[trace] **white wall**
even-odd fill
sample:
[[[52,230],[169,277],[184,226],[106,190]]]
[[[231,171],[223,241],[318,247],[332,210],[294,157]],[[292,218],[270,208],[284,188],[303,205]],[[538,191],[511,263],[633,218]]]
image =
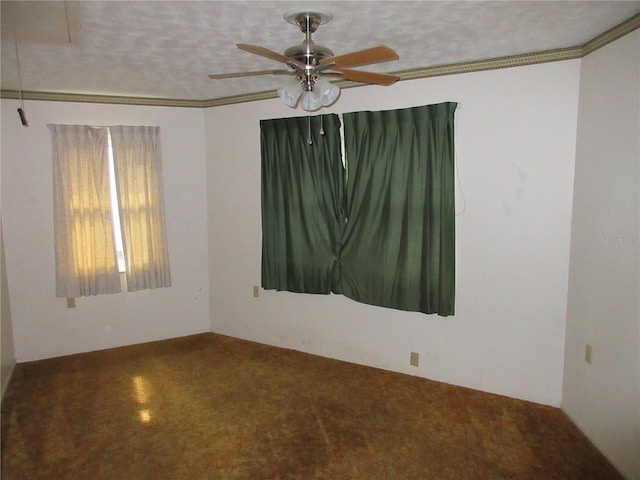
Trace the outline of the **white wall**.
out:
[[[203,111],[193,109],[43,102],[26,102],[26,112],[30,125],[27,129],[21,125],[16,110],[19,102],[2,99],[2,210],[6,259],[16,355],[18,362],[187,335],[209,331],[209,305],[204,148]],[[102,125],[156,125],[161,127],[166,218],[173,286],[169,288],[79,298],[75,309],[67,309],[65,299],[55,297],[51,145],[48,123]]]
[[[1,326],[0,333],[0,398],[3,397],[10,380],[13,370],[16,364],[12,322],[8,286],[8,279],[6,269],[4,242],[4,235],[2,225],[1,205],[0,208],[0,322]]]
[[[2,230],[1,217],[0,220],[0,276],[1,291],[0,295],[1,309],[0,354],[1,354],[0,377],[0,396],[3,396],[10,380],[15,364],[15,353],[12,326],[10,305],[8,289],[8,280],[5,267],[4,238]]]
[[[213,108],[205,112],[211,297],[211,328],[214,332],[402,372],[557,406],[561,402],[570,233],[580,60],[401,82],[391,87],[372,86],[346,90],[330,112],[391,109],[449,101],[461,102],[463,108],[456,113],[456,142],[459,173],[467,208],[457,219],[457,315],[445,318],[363,305],[338,295],[322,296],[262,291],[259,298],[252,297],[252,286],[260,284],[261,242],[259,119],[301,115],[275,100]],[[411,351],[420,353],[420,368],[408,366]]]
[[[582,65],[572,232],[563,408],[574,421],[629,479],[640,479],[640,257],[640,29],[582,59]],[[588,343],[592,348],[592,364],[585,363],[585,347]]]

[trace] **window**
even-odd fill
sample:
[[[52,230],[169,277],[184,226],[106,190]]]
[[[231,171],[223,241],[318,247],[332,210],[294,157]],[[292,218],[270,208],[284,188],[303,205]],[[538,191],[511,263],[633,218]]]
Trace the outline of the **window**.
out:
[[[349,221],[344,230],[341,256],[342,294],[363,303],[398,309],[446,316],[454,314],[455,287],[455,205],[454,160],[454,119],[455,103],[446,103],[379,112],[353,112],[344,115],[346,154],[350,175],[346,190],[346,210]]]
[[[448,316],[454,314],[455,276],[454,113],[457,104],[448,103],[380,112],[357,112],[344,114],[345,169],[341,161],[340,143],[340,120],[334,115],[325,116],[325,129],[317,118],[263,120],[261,124],[263,257],[262,262],[262,288],[308,293],[339,293],[359,302],[391,308]]]
[[[126,273],[126,264],[124,254],[124,250],[122,232],[119,209],[118,206],[117,187],[114,162],[113,157],[113,145],[110,130],[107,131],[108,145],[108,157],[109,179],[110,201],[113,214],[114,241],[117,258],[118,271],[121,273]]]
[[[56,296],[69,298],[121,291],[119,271],[125,271],[127,291],[171,286],[163,202],[159,128],[122,126],[96,128],[76,125],[49,125],[52,134],[54,190],[54,222],[56,269]]]
[[[328,294],[335,290],[338,273],[339,242],[344,223],[344,213],[342,207],[345,174],[341,156],[340,122],[336,114],[324,116],[322,125],[319,117],[300,117],[261,121],[262,177],[262,286],[266,289],[284,290],[301,293]]]

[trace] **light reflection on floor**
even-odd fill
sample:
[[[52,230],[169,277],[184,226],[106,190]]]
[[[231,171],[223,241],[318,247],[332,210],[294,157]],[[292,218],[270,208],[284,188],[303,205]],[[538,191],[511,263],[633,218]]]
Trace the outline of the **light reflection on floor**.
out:
[[[138,415],[140,422],[146,424],[151,422],[151,413],[149,408],[147,408],[150,397],[148,381],[142,376],[135,376],[133,379],[133,387],[134,397],[137,403],[142,407],[138,411]]]

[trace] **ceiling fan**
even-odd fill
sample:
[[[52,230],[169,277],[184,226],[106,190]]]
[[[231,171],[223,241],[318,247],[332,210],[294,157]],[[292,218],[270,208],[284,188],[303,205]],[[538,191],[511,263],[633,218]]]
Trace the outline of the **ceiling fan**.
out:
[[[222,79],[260,75],[283,75],[291,77],[277,89],[279,97],[289,106],[295,108],[299,102],[304,110],[311,111],[333,104],[341,92],[338,86],[330,83],[325,77],[332,77],[370,84],[387,86],[396,82],[400,77],[394,75],[355,70],[351,68],[399,59],[397,52],[386,46],[378,46],[341,55],[335,56],[331,50],[314,42],[311,37],[320,25],[329,22],[333,17],[329,12],[304,10],[285,13],[284,18],[287,22],[297,26],[306,35],[302,44],[290,47],[282,54],[260,46],[245,44],[236,44],[239,49],[285,64],[288,68],[284,69],[263,70],[233,73],[208,75],[212,79]]]

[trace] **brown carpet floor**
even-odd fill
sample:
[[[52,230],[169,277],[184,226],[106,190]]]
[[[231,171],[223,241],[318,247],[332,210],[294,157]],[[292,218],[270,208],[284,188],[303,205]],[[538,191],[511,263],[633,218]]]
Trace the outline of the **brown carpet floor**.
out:
[[[212,334],[202,335],[28,363],[18,364],[2,404],[2,479],[7,480],[118,480],[127,479],[250,480],[321,479],[334,480],[545,479],[618,479],[622,478],[559,409],[418,378]]]

